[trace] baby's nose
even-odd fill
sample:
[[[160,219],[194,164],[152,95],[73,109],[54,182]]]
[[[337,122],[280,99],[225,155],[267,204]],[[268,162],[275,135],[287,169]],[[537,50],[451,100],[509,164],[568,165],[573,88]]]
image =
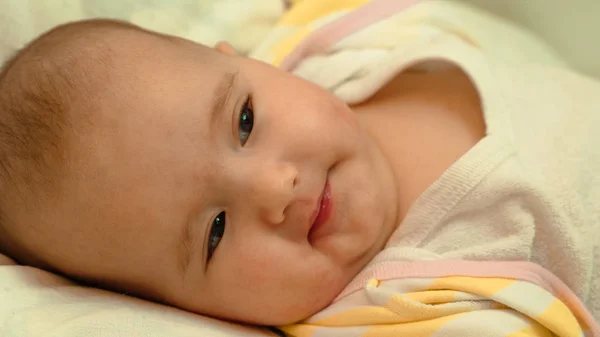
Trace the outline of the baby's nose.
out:
[[[285,219],[286,208],[293,202],[295,188],[298,182],[298,171],[292,164],[279,162],[275,163],[264,163],[257,165],[255,170],[248,175],[247,180],[248,192],[247,196],[252,200],[249,200],[255,208],[261,221],[268,224],[281,224]]]

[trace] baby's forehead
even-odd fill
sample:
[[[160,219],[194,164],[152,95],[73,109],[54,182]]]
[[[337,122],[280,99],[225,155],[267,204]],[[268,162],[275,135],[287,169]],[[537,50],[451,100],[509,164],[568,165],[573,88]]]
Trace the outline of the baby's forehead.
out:
[[[74,22],[58,26],[43,34],[31,42],[17,54],[13,61],[15,67],[25,64],[27,69],[30,65],[38,66],[38,72],[45,72],[56,75],[53,71],[75,77],[85,76],[89,77],[115,69],[115,62],[123,59],[132,54],[145,54],[151,57],[150,50],[160,48],[159,44],[163,41],[171,39],[170,37],[149,31],[128,23],[120,21],[101,19]],[[121,63],[118,67],[124,67]]]
[[[101,73],[111,62],[115,50],[109,41],[125,29],[134,30],[126,25],[111,21],[98,20],[78,22],[59,26],[43,34],[28,44],[13,57],[6,65],[6,81],[13,81],[21,87],[43,90],[50,86],[56,86],[58,91],[73,90],[79,89],[85,80],[93,79],[95,74]]]
[[[77,129],[85,126],[80,123],[91,126],[105,116],[99,110],[108,113],[126,108],[125,103],[130,109],[133,96],[145,94],[139,92],[139,79],[146,83],[153,77],[155,82],[167,81],[178,76],[176,72],[186,73],[190,71],[188,65],[206,65],[206,71],[197,71],[198,76],[202,76],[204,82],[209,82],[219,54],[210,48],[185,40],[148,31],[127,23],[109,20],[88,20],[59,26],[38,38],[25,48],[17,60],[21,79],[25,81],[24,86],[42,88],[41,92],[45,93],[44,87],[53,86],[51,93],[62,96],[70,106],[64,110],[73,127]]]

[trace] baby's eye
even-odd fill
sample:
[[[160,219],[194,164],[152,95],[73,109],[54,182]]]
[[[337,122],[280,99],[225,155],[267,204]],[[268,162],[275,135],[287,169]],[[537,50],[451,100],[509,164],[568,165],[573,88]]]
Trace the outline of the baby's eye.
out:
[[[226,218],[225,216],[225,212],[220,212],[215,218],[212,223],[208,239],[207,260],[208,262],[212,256],[220,241],[224,234]]]
[[[252,101],[249,95],[241,110],[239,120],[239,127],[238,131],[241,145],[244,146],[248,139],[253,128],[254,120],[254,114],[252,105]]]

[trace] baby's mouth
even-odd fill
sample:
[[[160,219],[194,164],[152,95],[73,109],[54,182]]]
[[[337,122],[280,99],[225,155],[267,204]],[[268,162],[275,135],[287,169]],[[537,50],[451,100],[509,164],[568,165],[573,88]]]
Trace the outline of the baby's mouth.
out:
[[[332,199],[330,183],[328,179],[325,184],[324,188],[317,202],[316,209],[312,217],[311,216],[312,222],[308,235],[308,240],[312,243],[321,236],[324,231],[325,226],[330,218],[331,217],[333,201]]]

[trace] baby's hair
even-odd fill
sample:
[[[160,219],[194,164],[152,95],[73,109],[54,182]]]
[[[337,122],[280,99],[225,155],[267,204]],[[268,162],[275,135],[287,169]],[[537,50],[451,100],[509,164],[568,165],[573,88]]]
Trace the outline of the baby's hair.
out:
[[[68,139],[72,133],[72,117],[76,115],[83,117],[93,109],[91,101],[103,84],[102,71],[92,71],[111,66],[112,53],[106,40],[110,38],[110,32],[121,29],[143,31],[127,23],[109,20],[88,20],[59,26],[45,33],[31,42],[4,63],[0,71],[0,252],[19,259],[22,254],[15,232],[14,209],[17,204],[20,211],[36,209],[36,199],[42,195],[51,197],[57,190],[65,173],[66,155],[69,144]],[[35,224],[18,224],[34,228]]]
[[[62,138],[65,122],[63,113],[66,102],[59,86],[55,70],[50,68],[41,57],[35,55],[39,51],[33,43],[17,53],[4,64],[0,72],[0,186],[1,190],[0,203],[0,248],[3,253],[8,253],[11,236],[11,216],[7,211],[7,204],[16,201],[10,199],[23,198],[31,190],[42,185],[48,186],[50,182],[56,178],[56,167],[61,160]]]

